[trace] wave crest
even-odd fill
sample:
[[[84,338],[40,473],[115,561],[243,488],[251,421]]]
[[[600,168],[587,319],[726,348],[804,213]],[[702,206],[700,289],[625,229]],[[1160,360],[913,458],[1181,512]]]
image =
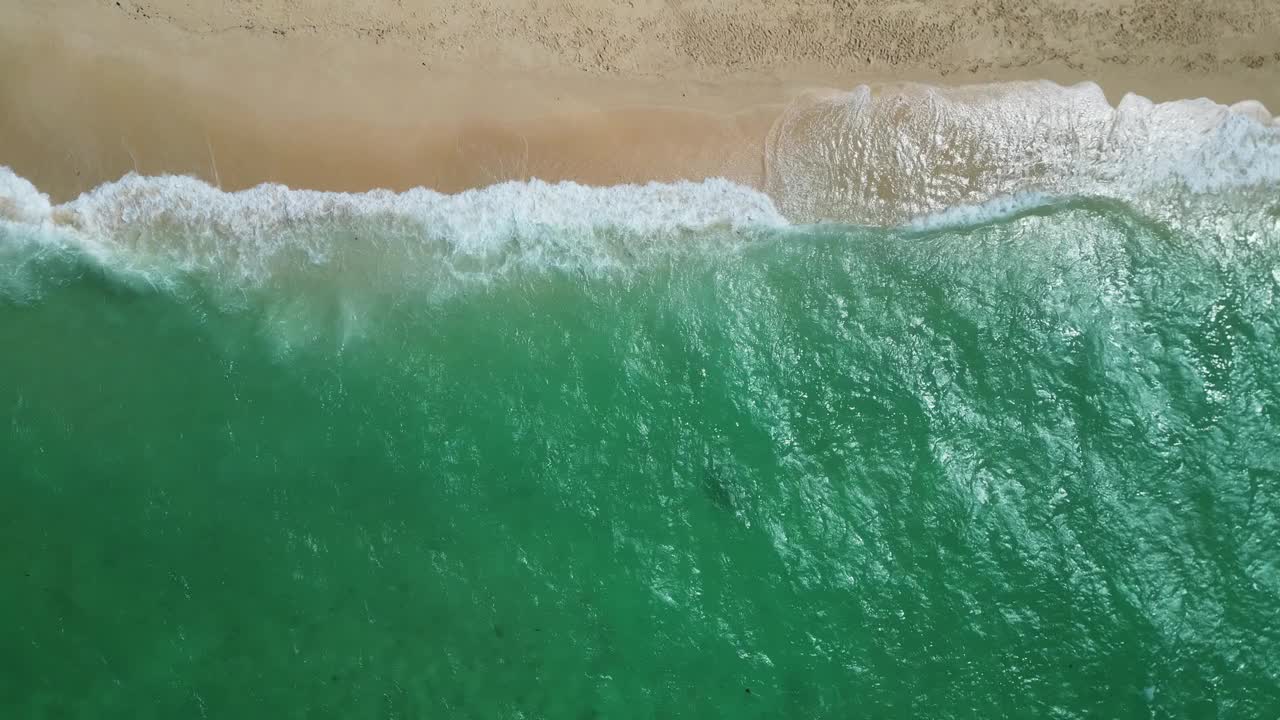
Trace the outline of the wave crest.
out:
[[[26,235],[42,233],[44,245],[74,246],[114,268],[160,274],[172,271],[206,271],[248,282],[319,266],[348,273],[376,265],[380,276],[393,266],[404,272],[473,272],[523,264],[580,268],[607,267],[650,253],[677,250],[689,232],[732,237],[741,228],[785,226],[786,222],[766,194],[721,179],[637,186],[588,187],[576,183],[510,182],[451,195],[418,188],[402,193],[380,190],[357,194],[296,190],[272,184],[226,193],[196,178],[127,176],[55,207],[27,181],[0,166],[0,224],[6,219]]]

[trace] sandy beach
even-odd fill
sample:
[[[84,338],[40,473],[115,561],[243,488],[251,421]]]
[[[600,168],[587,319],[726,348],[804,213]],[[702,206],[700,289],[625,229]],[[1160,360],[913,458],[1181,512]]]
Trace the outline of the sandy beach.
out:
[[[1155,3],[1120,0],[1039,3],[981,0],[953,3],[869,2],[755,6],[716,0],[695,2],[502,0],[424,5],[384,0],[357,7],[329,1],[187,2],[180,0],[17,0],[0,11],[0,161],[61,201],[129,172],[192,174],[230,190],[269,181],[330,191],[424,186],[447,192],[525,177],[603,184],[720,176],[759,186],[765,137],[785,105],[808,90],[897,81],[960,84],[1045,78],[1062,83],[1098,81],[1113,103],[1130,91],[1158,100],[1204,96],[1225,104],[1255,98],[1275,112],[1280,100],[1280,6],[1245,0],[1208,4],[1182,0]]]

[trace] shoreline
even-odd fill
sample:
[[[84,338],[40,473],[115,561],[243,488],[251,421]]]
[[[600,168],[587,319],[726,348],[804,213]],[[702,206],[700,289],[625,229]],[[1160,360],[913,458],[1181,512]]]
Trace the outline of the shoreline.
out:
[[[863,43],[816,65],[808,55],[826,46],[797,45],[792,59],[760,50],[758,62],[742,61],[737,44],[697,46],[685,33],[685,57],[663,56],[662,11],[641,2],[633,26],[649,23],[656,41],[630,43],[632,68],[602,45],[594,66],[582,67],[581,50],[534,47],[503,35],[502,28],[539,21],[540,6],[518,7],[504,15],[480,3],[445,19],[471,18],[472,30],[443,30],[447,24],[419,17],[420,24],[390,22],[404,12],[381,8],[367,16],[314,2],[313,11],[294,11],[288,3],[268,2],[238,26],[214,27],[229,10],[165,0],[148,4],[61,0],[37,6],[26,1],[0,14],[0,106],[19,109],[0,116],[0,160],[59,203],[133,170],[145,174],[190,174],[231,191],[273,181],[297,188],[358,192],[375,188],[402,190],[419,186],[450,193],[512,179],[572,180],[593,185],[723,177],[758,189],[763,182],[765,138],[788,103],[808,91],[905,80],[947,85],[1045,79],[1064,84],[1097,81],[1113,105],[1128,91],[1159,100],[1204,96],[1226,105],[1252,98],[1280,110],[1280,51],[1268,56],[1266,32],[1280,29],[1280,10],[1257,10],[1252,33],[1235,48],[1246,60],[1199,61],[1202,67],[1119,55],[1095,59],[1116,49],[1080,38],[1077,56],[1044,50],[1045,61],[1005,67],[981,64],[1017,52],[987,38],[950,50],[950,55],[902,52],[896,62],[880,62],[876,53],[892,48]],[[598,4],[576,3],[585,13],[576,26],[584,38],[627,34],[626,11],[610,25]],[[313,19],[308,31],[273,26],[279,16]],[[459,32],[477,45],[458,54],[439,44],[456,40]],[[889,25],[870,29],[888,44],[900,39]],[[414,36],[413,28],[435,25],[438,36]],[[369,23],[389,29],[381,34],[357,31]],[[748,26],[726,40],[756,37]],[[1092,21],[1062,32],[1068,39]],[[813,27],[820,40],[832,31]]]

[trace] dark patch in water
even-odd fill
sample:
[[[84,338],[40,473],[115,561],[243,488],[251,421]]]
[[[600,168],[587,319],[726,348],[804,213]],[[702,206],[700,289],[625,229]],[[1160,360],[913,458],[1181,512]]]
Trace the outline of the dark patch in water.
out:
[[[714,458],[708,455],[703,476],[703,488],[704,492],[713,505],[727,512],[732,512],[736,510],[734,500],[729,485],[716,467]]]

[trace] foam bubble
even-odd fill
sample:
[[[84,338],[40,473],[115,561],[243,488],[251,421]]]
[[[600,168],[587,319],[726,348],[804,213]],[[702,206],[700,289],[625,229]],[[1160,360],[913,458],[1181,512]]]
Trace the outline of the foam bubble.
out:
[[[51,206],[48,196],[42,193],[26,179],[12,172],[8,167],[0,166],[0,220],[37,225],[49,220],[51,215]]]

